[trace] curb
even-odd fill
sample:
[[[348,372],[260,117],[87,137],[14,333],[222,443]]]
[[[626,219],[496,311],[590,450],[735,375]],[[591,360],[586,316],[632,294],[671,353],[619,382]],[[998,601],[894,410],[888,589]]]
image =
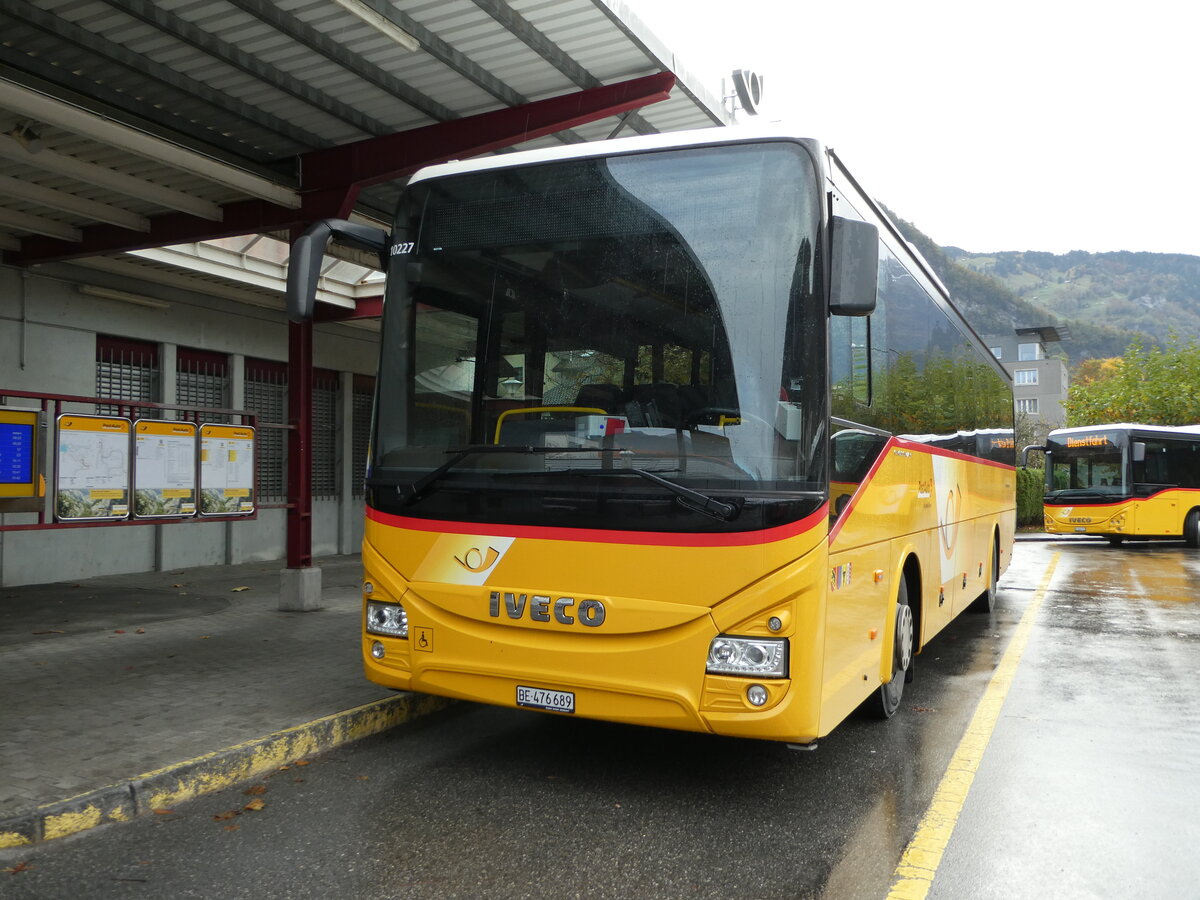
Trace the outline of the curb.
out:
[[[65,800],[43,805],[32,812],[0,820],[0,850],[28,846],[78,833],[105,824],[126,821],[242,782],[290,763],[381,732],[445,708],[452,702],[444,698],[406,692],[154,771]]]

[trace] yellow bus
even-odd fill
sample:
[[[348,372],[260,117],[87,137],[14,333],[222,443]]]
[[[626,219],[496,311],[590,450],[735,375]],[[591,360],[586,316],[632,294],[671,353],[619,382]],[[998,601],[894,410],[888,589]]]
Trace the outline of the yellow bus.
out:
[[[1200,548],[1200,425],[1179,427],[1151,426],[1136,424],[1115,424],[1052,430],[1044,447],[1045,459],[1044,529],[1051,534],[1084,534],[1102,536],[1115,545],[1127,540],[1182,537],[1189,547]]]
[[[896,712],[919,650],[962,610],[993,607],[997,579],[1010,562],[1015,516],[1011,385],[929,268],[829,149],[810,139],[718,129],[574,145],[439,165],[418,172],[404,188],[390,235],[337,221],[312,228],[293,248],[290,312],[309,315],[316,262],[329,235],[379,250],[388,274],[366,498],[362,651],[368,679],[389,687],[558,714],[811,745],[860,706],[886,718]]]

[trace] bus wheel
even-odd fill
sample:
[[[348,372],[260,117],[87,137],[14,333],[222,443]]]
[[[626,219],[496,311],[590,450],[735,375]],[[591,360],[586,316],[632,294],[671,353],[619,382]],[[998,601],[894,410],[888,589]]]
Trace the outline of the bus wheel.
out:
[[[1118,547],[1122,545],[1124,541],[1124,536],[1120,535],[1106,535],[1105,539],[1111,546]]]
[[[1194,509],[1190,511],[1185,519],[1183,533],[1186,546],[1193,548],[1200,548],[1200,509]]]
[[[974,613],[989,614],[994,610],[997,595],[999,572],[999,558],[997,542],[994,538],[989,565],[989,575],[987,587],[972,603],[968,608]]]
[[[906,581],[902,578],[899,583],[895,614],[892,675],[890,682],[880,686],[874,708],[879,718],[890,719],[899,708],[908,671],[911,666],[914,641],[914,622],[911,609],[908,602]]]

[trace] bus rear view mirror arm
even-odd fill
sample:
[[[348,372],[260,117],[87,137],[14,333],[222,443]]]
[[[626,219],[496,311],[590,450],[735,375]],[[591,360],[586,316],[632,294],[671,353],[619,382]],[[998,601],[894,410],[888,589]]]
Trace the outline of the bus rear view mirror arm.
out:
[[[1045,453],[1047,449],[1045,445],[1030,445],[1022,448],[1021,459],[1021,467],[1028,467],[1028,456],[1031,451],[1040,451]]]
[[[830,313],[834,315],[853,316],[868,316],[876,309],[879,250],[878,227],[869,223],[833,215],[831,222],[832,273],[830,295]]]
[[[380,229],[340,219],[328,219],[313,223],[292,245],[289,260],[286,295],[286,308],[289,319],[297,322],[311,319],[314,310],[316,290],[324,252],[332,238],[379,255],[381,269],[386,268],[387,250],[390,240],[388,233]]]

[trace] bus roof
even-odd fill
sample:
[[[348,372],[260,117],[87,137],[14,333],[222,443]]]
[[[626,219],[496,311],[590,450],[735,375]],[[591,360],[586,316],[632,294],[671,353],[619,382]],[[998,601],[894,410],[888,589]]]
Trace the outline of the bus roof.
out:
[[[544,148],[447,162],[422,168],[411,177],[410,184],[429,179],[480,171],[569,159],[576,159],[652,150],[663,150],[708,145],[760,142],[766,140],[790,140],[805,144],[819,151],[819,142],[777,125],[755,125],[720,127],[645,135]]]
[[[1151,433],[1200,435],[1200,424],[1184,426],[1173,426],[1151,425],[1135,423],[1115,423],[1089,426],[1082,426],[1054,429],[1049,432],[1049,438],[1058,435],[1078,434],[1099,431],[1109,431],[1114,430],[1147,432]]]

